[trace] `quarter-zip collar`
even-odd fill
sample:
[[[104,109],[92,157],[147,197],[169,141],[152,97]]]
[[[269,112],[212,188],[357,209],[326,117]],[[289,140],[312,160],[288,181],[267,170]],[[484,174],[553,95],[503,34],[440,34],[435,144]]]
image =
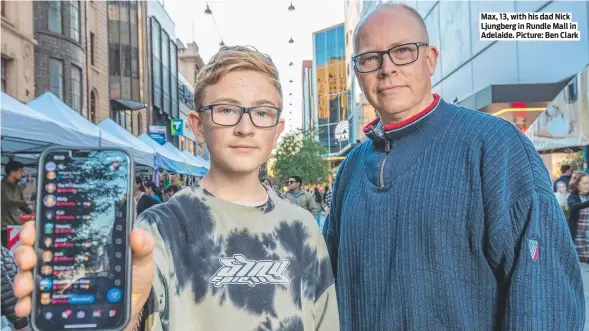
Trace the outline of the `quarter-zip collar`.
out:
[[[385,148],[386,150],[390,142],[401,138],[417,131],[426,125],[431,114],[437,109],[441,99],[438,94],[433,94],[434,100],[427,108],[415,115],[405,120],[383,126],[383,125],[379,117],[364,127],[364,132],[372,141],[380,143],[385,143]]]

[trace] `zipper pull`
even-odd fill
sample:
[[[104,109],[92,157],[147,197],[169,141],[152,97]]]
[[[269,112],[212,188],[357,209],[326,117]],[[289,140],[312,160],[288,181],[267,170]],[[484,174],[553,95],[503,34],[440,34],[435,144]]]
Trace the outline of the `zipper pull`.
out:
[[[389,140],[385,139],[385,152],[388,153],[390,152],[390,144]]]

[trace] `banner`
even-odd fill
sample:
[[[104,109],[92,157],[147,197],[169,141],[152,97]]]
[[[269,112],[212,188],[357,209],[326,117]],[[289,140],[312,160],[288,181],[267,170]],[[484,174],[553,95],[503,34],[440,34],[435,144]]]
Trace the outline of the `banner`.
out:
[[[526,134],[538,151],[548,151],[558,149],[580,147],[589,145],[589,66],[587,66],[577,75],[571,81],[557,96],[547,108],[528,129]]]
[[[149,126],[149,136],[160,145],[164,145],[167,141],[166,136],[166,127],[164,126]]]

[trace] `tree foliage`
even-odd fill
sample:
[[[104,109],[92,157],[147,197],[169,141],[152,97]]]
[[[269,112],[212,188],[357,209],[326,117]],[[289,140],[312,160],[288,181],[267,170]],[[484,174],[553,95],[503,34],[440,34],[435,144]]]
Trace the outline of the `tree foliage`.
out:
[[[275,161],[272,168],[275,176],[283,183],[287,180],[289,176],[296,175],[301,177],[304,185],[309,184],[317,184],[326,182],[329,174],[329,167],[328,162],[324,157],[327,153],[326,149],[320,141],[316,141],[312,135],[307,132],[299,129],[298,131],[286,134],[275,151],[273,157]]]
[[[558,167],[556,170],[560,176],[560,167],[563,165],[569,165],[572,167],[573,171],[582,170],[583,170],[584,160],[584,158],[583,151],[581,151],[574,154],[573,154],[569,157],[561,162],[558,163]]]

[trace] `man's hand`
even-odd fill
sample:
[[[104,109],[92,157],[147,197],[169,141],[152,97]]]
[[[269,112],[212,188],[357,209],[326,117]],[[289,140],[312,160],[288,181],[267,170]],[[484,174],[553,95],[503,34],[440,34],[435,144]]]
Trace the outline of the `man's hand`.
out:
[[[153,254],[154,240],[150,233],[140,229],[135,229],[131,232],[130,241],[133,255],[132,264],[132,292],[131,296],[132,306],[132,314],[128,329],[132,330],[143,307],[150,294],[154,272]],[[33,279],[33,269],[37,262],[37,256],[34,249],[34,245],[36,234],[35,223],[31,221],[24,224],[20,233],[20,238],[22,245],[16,249],[15,256],[15,261],[19,267],[19,271],[14,280],[14,295],[20,299],[15,307],[16,316],[23,317],[28,316],[31,312],[32,307],[31,300],[31,294],[35,285]]]

